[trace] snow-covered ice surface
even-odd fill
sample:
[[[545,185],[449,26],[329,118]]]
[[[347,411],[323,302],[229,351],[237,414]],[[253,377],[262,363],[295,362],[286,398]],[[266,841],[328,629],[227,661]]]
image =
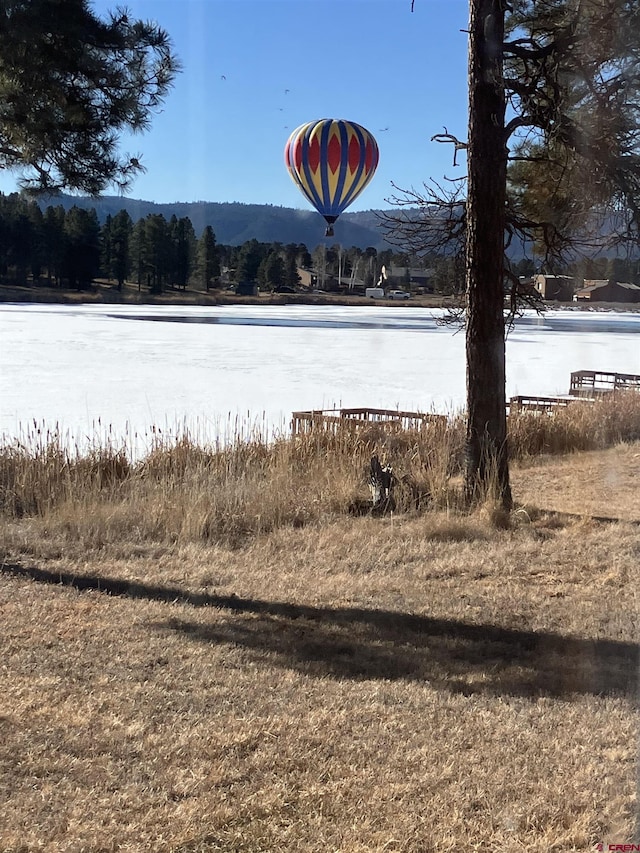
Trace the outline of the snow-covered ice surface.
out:
[[[368,406],[449,413],[463,408],[465,395],[464,333],[437,325],[438,311],[404,307],[233,306],[225,307],[86,306],[5,304],[0,307],[0,434],[7,438],[19,437],[35,423],[50,429],[55,427],[79,441],[110,433],[113,438],[149,435],[153,426],[174,434],[187,427],[204,441],[237,430],[236,420],[247,433],[254,425],[264,431],[287,429],[292,411],[337,406]],[[507,343],[507,397],[519,394],[546,395],[567,394],[570,373],[581,368],[640,374],[640,313],[566,310],[520,318]]]

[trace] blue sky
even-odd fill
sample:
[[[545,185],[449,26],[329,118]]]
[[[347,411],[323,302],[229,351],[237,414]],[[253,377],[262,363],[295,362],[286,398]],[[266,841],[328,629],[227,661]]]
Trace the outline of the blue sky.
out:
[[[136,17],[155,20],[168,31],[184,67],[162,110],[146,134],[123,139],[122,150],[140,157],[148,171],[136,180],[129,196],[159,202],[194,201],[231,201],[310,208],[284,168],[283,149],[289,134],[297,125],[319,118],[343,118],[359,122],[375,135],[381,152],[377,173],[350,210],[386,207],[395,185],[420,188],[425,180],[464,175],[464,163],[454,168],[452,146],[429,142],[443,127],[465,139],[467,122],[466,61],[468,0],[416,0],[411,13],[411,0],[128,0],[94,0],[93,7],[99,14],[124,4]],[[3,175],[0,187],[5,192],[12,188],[10,179]]]

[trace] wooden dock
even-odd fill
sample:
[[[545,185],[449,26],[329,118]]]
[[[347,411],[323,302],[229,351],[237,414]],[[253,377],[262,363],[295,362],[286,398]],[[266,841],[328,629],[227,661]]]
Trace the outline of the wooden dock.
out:
[[[446,424],[448,418],[444,415],[364,407],[362,408],[348,408],[321,410],[298,411],[292,413],[292,435],[303,434],[318,429],[326,431],[335,431],[346,428],[356,431],[360,429],[375,426],[393,430],[423,430],[434,424]]]
[[[614,392],[627,391],[640,391],[640,375],[587,370],[572,372],[570,376],[570,386],[568,395],[553,397],[530,395],[521,395],[512,397],[508,404],[508,414],[525,411],[549,413],[576,403],[592,403],[601,401]]]
[[[299,411],[292,413],[292,435],[305,434],[317,429],[336,432],[345,428],[355,430],[376,426],[395,431],[404,430],[421,431],[435,424],[445,425],[449,419],[446,415],[364,407]],[[510,398],[507,404],[507,414],[530,412],[549,414],[575,404],[595,403],[601,401],[614,392],[629,391],[640,392],[640,375],[587,370],[571,372],[569,394],[564,396],[519,395]]]
[[[533,396],[529,395],[519,395],[511,398],[507,404],[508,414],[516,414],[522,412],[537,412],[550,413],[565,408],[570,405],[581,402],[593,402],[587,398],[565,397]]]
[[[581,370],[571,373],[569,395],[576,397],[602,397],[614,392],[632,390],[640,392],[640,375],[588,370]]]

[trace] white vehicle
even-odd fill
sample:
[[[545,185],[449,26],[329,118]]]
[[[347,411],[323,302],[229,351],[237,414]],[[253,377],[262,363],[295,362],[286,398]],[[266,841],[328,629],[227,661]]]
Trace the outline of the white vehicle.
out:
[[[383,299],[385,296],[384,288],[380,287],[371,287],[365,289],[365,297],[373,299]]]
[[[402,290],[392,290],[387,293],[388,298],[392,299],[401,300],[409,299],[411,295],[407,292]]]

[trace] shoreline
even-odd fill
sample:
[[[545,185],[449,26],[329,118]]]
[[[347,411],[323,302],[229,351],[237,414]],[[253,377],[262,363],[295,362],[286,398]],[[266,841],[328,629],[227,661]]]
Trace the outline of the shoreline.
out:
[[[129,285],[120,293],[114,285],[95,283],[90,290],[80,291],[33,285],[0,285],[0,304],[65,304],[76,305],[89,304],[130,305],[223,307],[232,305],[265,306],[307,305],[356,307],[377,306],[411,308],[452,308],[459,304],[454,297],[437,295],[423,296],[414,296],[409,300],[378,299],[374,300],[363,296],[326,293],[266,293],[256,296],[239,296],[229,290],[202,291],[190,290],[166,292],[160,295],[139,292],[136,287]],[[640,303],[584,302],[544,302],[545,308],[557,310],[600,312],[623,312],[640,313]]]

